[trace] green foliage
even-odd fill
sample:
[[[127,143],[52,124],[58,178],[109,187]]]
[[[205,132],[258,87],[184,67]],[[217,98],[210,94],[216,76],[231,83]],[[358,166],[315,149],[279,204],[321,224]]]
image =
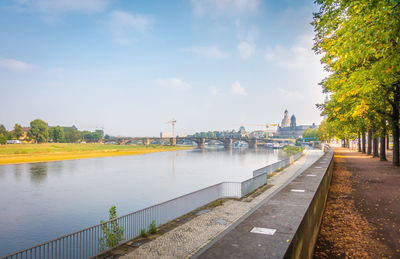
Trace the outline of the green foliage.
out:
[[[99,130],[95,130],[94,132],[86,131],[84,131],[80,132],[81,138],[87,142],[97,142],[101,140],[103,136],[103,131]]]
[[[119,223],[115,220],[117,217],[116,206],[112,206],[109,211],[109,219],[110,221],[106,223],[104,221],[100,221],[101,225],[102,224],[101,228],[104,236],[99,239],[101,252],[102,251],[111,248],[117,245],[122,241],[124,240],[123,234],[124,232],[124,228],[118,224]]]
[[[148,232],[151,234],[156,234],[157,232],[157,227],[155,221],[156,220],[153,220],[150,225]]]
[[[64,133],[64,141],[68,143],[74,143],[78,142],[79,138],[80,138],[79,133],[79,132],[76,128],[72,127],[63,127]]]
[[[296,154],[301,151],[301,147],[295,146],[287,146],[282,150],[285,151],[288,156],[290,156]]]
[[[10,132],[7,131],[4,125],[0,124],[0,135],[4,136],[2,137],[6,139],[6,141],[10,139],[11,139],[11,135]]]
[[[315,129],[309,128],[305,130],[303,134],[303,138],[317,138],[318,136],[318,129]]]
[[[387,0],[370,1],[366,0],[355,1],[335,0],[317,0],[321,10],[314,14],[314,25],[316,33],[314,50],[324,55],[321,61],[331,74],[321,82],[324,92],[330,94],[330,100],[319,106],[322,110],[322,114],[327,115],[327,121],[322,130],[321,135],[325,138],[331,138],[333,135],[342,139],[353,139],[357,137],[358,133],[363,132],[374,126],[378,134],[383,136],[387,130],[386,120],[392,128],[394,141],[393,162],[399,165],[399,148],[398,144],[399,126],[400,82],[400,9],[399,1]]]
[[[54,127],[49,128],[49,138],[53,140],[53,142],[60,143],[64,142],[64,137],[65,139],[64,133],[64,129],[62,127],[58,126]]]
[[[147,233],[146,229],[141,229],[140,234],[140,236],[144,238],[148,237],[148,231]]]
[[[0,135],[0,144],[2,145],[6,144],[7,140],[7,139],[1,132]]]
[[[37,143],[42,143],[47,141],[49,135],[48,132],[48,128],[47,123],[42,120],[38,119],[31,121],[30,125],[30,129],[28,132],[28,137],[32,139]]]
[[[16,124],[14,125],[14,129],[12,133],[12,134],[15,139],[18,139],[22,137],[24,133],[22,126],[20,124]]]

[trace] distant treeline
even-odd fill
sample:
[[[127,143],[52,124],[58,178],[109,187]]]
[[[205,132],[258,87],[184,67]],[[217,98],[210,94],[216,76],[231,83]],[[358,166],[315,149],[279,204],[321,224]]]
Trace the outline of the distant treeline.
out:
[[[29,142],[42,143],[46,142],[65,143],[73,143],[85,141],[86,142],[98,142],[103,139],[104,134],[103,130],[87,131],[80,131],[74,126],[70,127],[54,126],[49,127],[47,123],[40,119],[36,119],[30,122],[30,127],[23,127],[19,124],[15,124],[14,129],[8,132],[4,125],[0,124],[0,144],[6,144],[7,140],[24,140]]]

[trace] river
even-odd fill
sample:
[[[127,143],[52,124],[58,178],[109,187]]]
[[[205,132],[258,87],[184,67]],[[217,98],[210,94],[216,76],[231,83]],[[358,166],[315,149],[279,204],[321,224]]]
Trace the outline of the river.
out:
[[[252,177],[252,171],[285,158],[285,154],[279,150],[259,149],[223,149],[217,150],[201,149],[155,153],[132,156],[109,157],[41,163],[6,165],[0,166],[0,257],[5,255],[96,224],[108,218],[108,209],[116,204],[118,215],[123,215],[217,183],[225,181],[242,181]]]

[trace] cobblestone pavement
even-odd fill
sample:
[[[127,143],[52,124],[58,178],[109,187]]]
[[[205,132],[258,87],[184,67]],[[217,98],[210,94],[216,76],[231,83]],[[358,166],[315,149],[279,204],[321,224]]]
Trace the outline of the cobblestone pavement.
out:
[[[121,257],[125,259],[130,258],[188,258],[229,227],[235,222],[266,199],[271,197],[281,186],[290,181],[292,177],[301,173],[322,156],[323,152],[318,150],[309,150],[306,154],[296,161],[290,166],[270,178],[268,183],[274,185],[250,201],[250,199],[234,200],[227,200],[223,205],[214,208],[209,212],[203,214],[187,222],[164,234],[152,241],[142,245],[128,254]]]

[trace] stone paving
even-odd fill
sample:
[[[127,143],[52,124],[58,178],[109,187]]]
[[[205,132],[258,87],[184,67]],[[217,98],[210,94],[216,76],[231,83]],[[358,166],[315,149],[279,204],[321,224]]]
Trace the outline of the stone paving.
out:
[[[318,150],[309,150],[306,154],[296,161],[290,166],[270,178],[268,184],[274,185],[250,201],[249,199],[235,200],[226,200],[223,205],[214,208],[210,211],[200,215],[189,221],[162,235],[156,239],[141,246],[120,258],[187,258],[195,253],[245,215],[251,210],[261,206],[263,202],[271,197],[287,183],[306,169],[323,155],[323,152]]]

